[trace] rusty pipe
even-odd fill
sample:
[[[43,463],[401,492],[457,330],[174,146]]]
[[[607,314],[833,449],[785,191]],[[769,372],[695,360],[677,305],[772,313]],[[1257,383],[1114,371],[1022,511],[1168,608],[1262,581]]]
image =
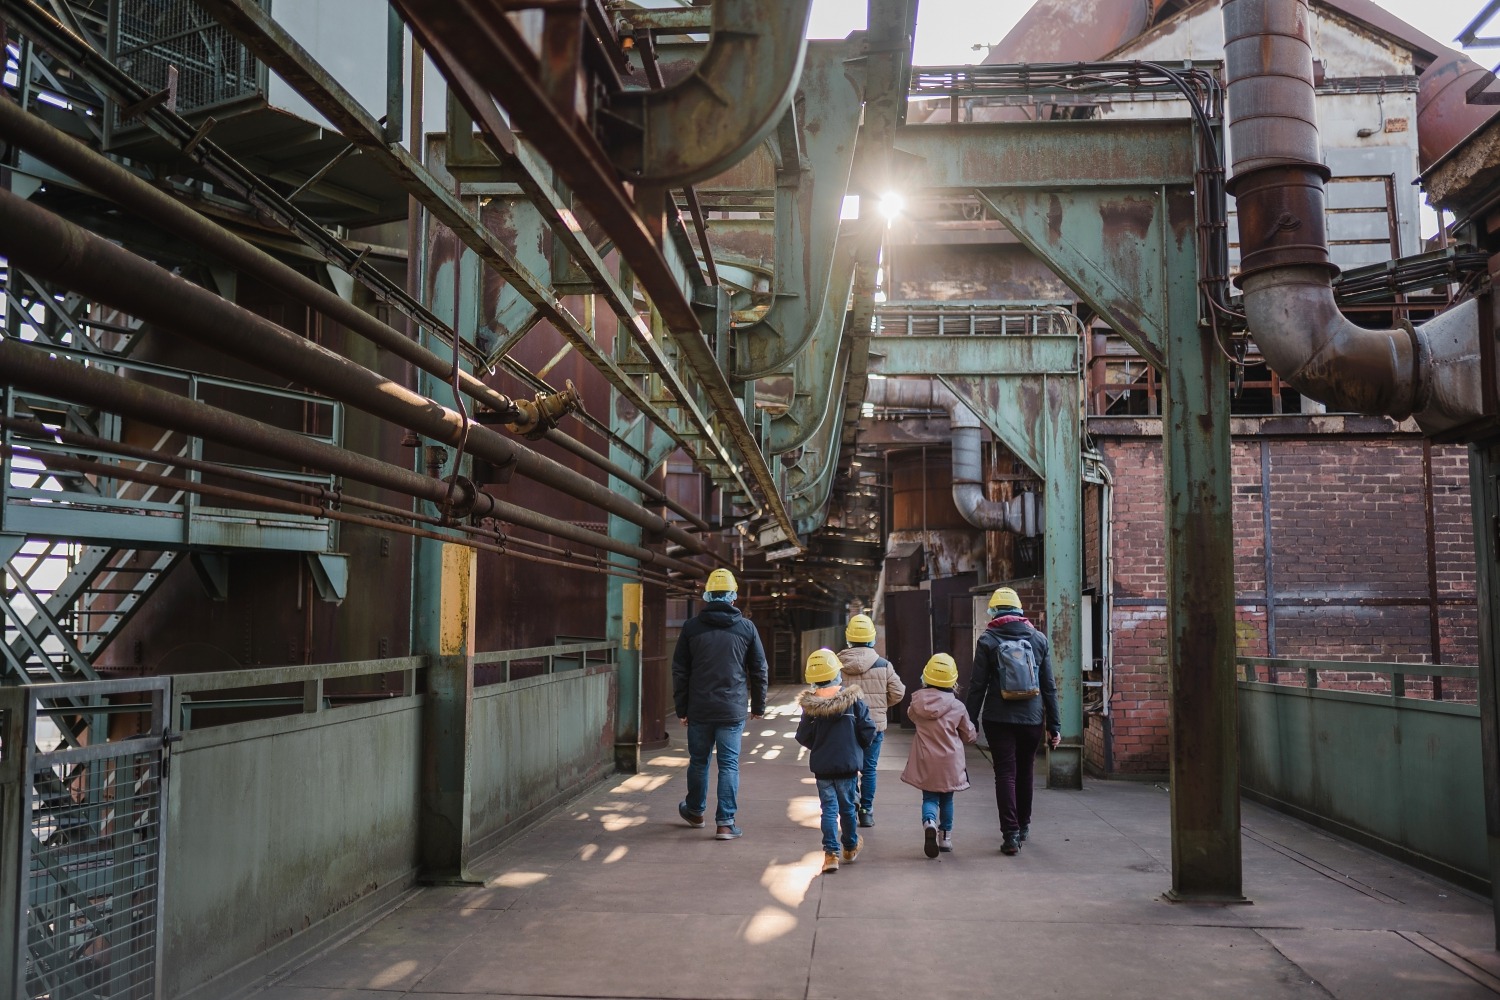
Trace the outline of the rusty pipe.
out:
[[[0,102],[0,136],[71,176],[112,201],[300,301],[362,337],[446,382],[451,372],[451,359],[444,359],[343,298],[212,221],[11,102]],[[553,427],[545,432],[546,439],[610,474],[682,516],[701,531],[709,531],[707,523],[623,467]],[[530,401],[509,399],[470,373],[460,371],[460,385],[465,394],[509,419],[507,425],[514,433],[531,433],[538,425],[536,405]]]
[[[1241,285],[1248,329],[1271,369],[1301,393],[1338,409],[1415,419],[1428,434],[1465,424],[1483,412],[1478,359],[1478,308],[1453,309],[1421,326],[1382,330],[1360,328],[1343,315],[1333,298],[1332,281],[1339,271],[1329,258],[1324,219],[1327,168],[1322,164],[1314,104],[1313,65],[1308,0],[1225,0],[1223,5],[1233,176],[1227,187],[1236,198],[1242,251]]]
[[[868,384],[865,402],[875,405],[944,410],[948,414],[952,447],[952,498],[960,514],[968,524],[983,530],[1007,531],[1030,538],[1042,534],[1042,505],[1036,493],[1026,492],[1004,501],[989,500],[985,495],[981,450],[981,421],[971,408],[945,385],[935,379],[889,379],[873,380]]]
[[[107,411],[265,455],[435,503],[443,503],[447,495],[447,484],[412,471],[160,389],[49,356],[45,351],[10,339],[0,339],[0,366],[10,386],[101,407]],[[480,517],[489,517],[697,577],[706,574],[706,567],[667,556],[497,499],[462,480],[454,483],[453,508]]]
[[[707,551],[701,540],[599,484],[479,424],[466,425],[460,414],[313,343],[156,266],[8,192],[0,191],[0,247],[13,265],[277,375],[291,379],[376,416],[454,447],[467,435],[467,450],[491,463],[575,497],[676,542],[696,554]]]
[[[182,478],[49,453],[40,453],[8,444],[0,445],[0,457],[24,456],[40,461],[49,468],[101,475],[147,485],[158,486],[282,513],[320,518],[456,544],[501,555],[572,569],[594,569],[607,575],[663,585],[671,582],[632,567],[622,567],[610,560],[593,560],[585,564],[513,550],[507,546],[521,541],[478,531],[469,534],[494,539],[488,542],[446,535],[407,523],[397,523],[304,502],[281,499]]]

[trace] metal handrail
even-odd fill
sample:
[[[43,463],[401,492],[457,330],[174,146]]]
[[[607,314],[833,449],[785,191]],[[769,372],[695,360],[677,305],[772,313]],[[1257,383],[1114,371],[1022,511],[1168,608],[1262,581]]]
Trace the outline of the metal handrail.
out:
[[[1239,656],[1235,661],[1240,675],[1238,679],[1247,682],[1276,683],[1275,681],[1261,681],[1256,675],[1256,668],[1266,668],[1273,672],[1270,677],[1278,677],[1283,670],[1301,672],[1304,689],[1318,690],[1318,671],[1354,672],[1387,675],[1391,677],[1391,697],[1405,697],[1405,679],[1409,676],[1440,678],[1478,678],[1478,666],[1442,664],[1345,661]],[[1368,694],[1376,692],[1358,692]]]
[[[530,660],[543,660],[545,664],[543,674],[550,675],[556,672],[556,664],[559,659],[576,660],[576,666],[569,669],[581,669],[589,663],[589,653],[603,652],[608,654],[602,662],[612,666],[615,662],[619,644],[613,641],[587,641],[491,652],[477,653],[474,658],[475,666],[505,665],[499,683],[511,681],[511,667],[514,662]]]

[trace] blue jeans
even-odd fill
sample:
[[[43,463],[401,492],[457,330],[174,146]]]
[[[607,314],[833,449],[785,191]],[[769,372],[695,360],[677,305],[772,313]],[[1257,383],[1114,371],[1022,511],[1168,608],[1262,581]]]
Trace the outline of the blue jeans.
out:
[[[842,826],[842,846],[852,848],[858,843],[856,806],[856,777],[827,779],[817,778],[816,783],[822,807],[821,822],[822,841],[825,852],[835,853],[840,850],[840,822]]]
[[[690,759],[687,774],[688,787],[685,802],[689,811],[701,815],[706,811],[708,762],[711,753],[718,752],[715,825],[732,825],[737,810],[738,766],[742,730],[745,724],[744,720],[731,723],[687,723],[687,740]]]
[[[860,778],[859,801],[859,810],[868,812],[872,809],[877,786],[877,768],[884,736],[884,732],[877,731],[871,744],[866,748],[864,762]]]
[[[936,792],[923,790],[922,795],[922,816],[924,824],[929,821],[936,822],[940,831],[951,832],[953,826],[954,804],[954,793],[950,791],[946,792]]]

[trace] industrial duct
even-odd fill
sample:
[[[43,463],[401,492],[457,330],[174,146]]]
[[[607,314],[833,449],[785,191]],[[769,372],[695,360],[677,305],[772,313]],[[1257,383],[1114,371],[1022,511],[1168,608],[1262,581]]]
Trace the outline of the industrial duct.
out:
[[[609,111],[638,131],[614,153],[615,163],[627,177],[638,183],[665,186],[688,184],[720,174],[743,159],[776,127],[793,100],[802,68],[811,0],[716,0],[712,7],[709,44],[696,68],[685,78],[659,90],[627,90],[611,97]]]
[[[1377,331],[1358,327],[1343,316],[1333,298],[1332,281],[1339,269],[1330,262],[1325,227],[1324,183],[1330,175],[1321,160],[1314,106],[1313,65],[1308,0],[1225,0],[1223,5],[1233,176],[1229,186],[1237,201],[1242,252],[1240,283],[1249,330],[1269,366],[1301,393],[1339,409],[1404,418],[1413,415],[1426,433],[1437,433],[1468,422],[1482,414],[1477,304],[1470,300],[1420,326]]]
[[[1007,531],[1027,537],[1036,537],[1042,533],[1042,505],[1039,493],[1025,492],[1005,501],[992,501],[985,498],[981,446],[982,424],[976,414],[945,385],[935,379],[874,379],[868,383],[865,402],[875,406],[902,407],[917,409],[941,409],[947,412],[950,421],[952,452],[952,494],[955,505],[966,522],[983,530]]]

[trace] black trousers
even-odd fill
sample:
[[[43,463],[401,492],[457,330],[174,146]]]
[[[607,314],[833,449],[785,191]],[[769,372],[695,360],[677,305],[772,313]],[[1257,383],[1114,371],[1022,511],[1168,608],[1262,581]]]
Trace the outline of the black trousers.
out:
[[[1044,736],[1043,724],[1028,725],[986,721],[982,722],[992,758],[995,776],[996,798],[1002,832],[1013,832],[1030,825],[1033,800],[1034,759]]]

